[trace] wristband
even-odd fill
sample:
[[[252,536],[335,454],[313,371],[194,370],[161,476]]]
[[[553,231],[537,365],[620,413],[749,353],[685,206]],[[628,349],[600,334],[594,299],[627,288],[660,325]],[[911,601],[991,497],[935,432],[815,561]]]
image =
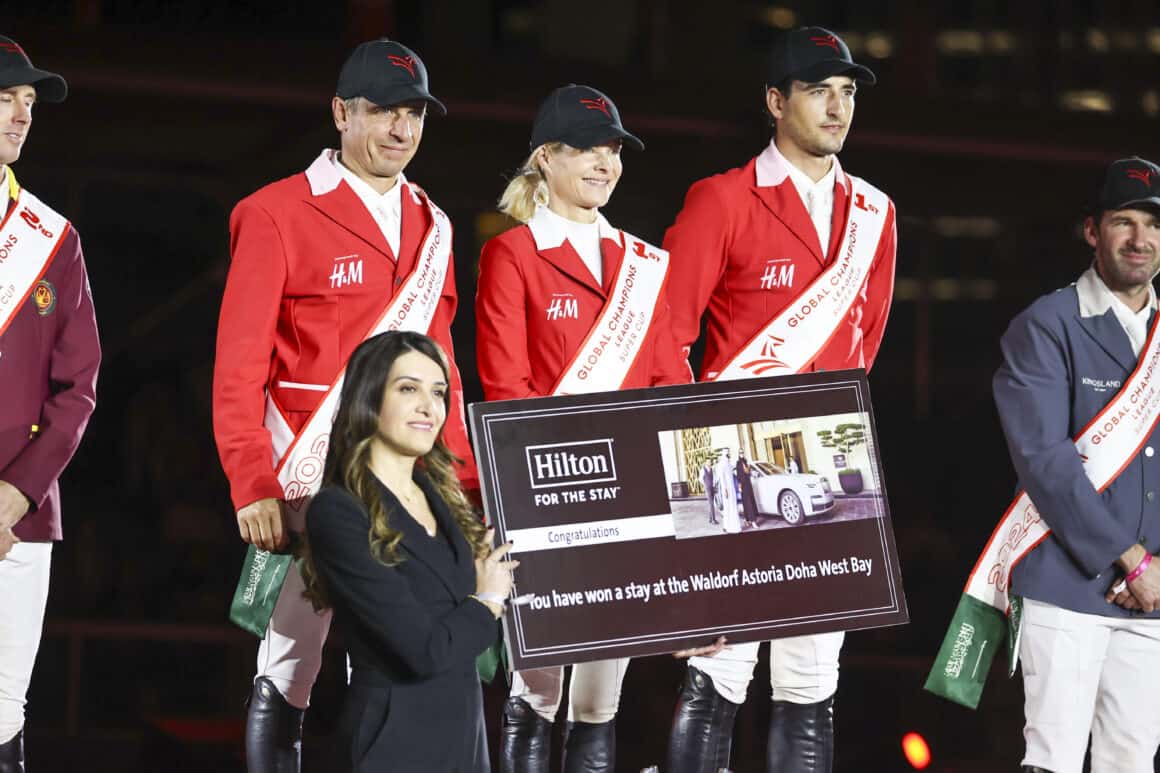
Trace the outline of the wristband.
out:
[[[508,600],[499,593],[493,593],[489,591],[485,591],[478,593],[473,593],[467,598],[476,600],[486,607],[488,612],[492,612],[491,604],[500,608],[500,614],[495,616],[497,621],[503,613],[503,609],[506,609],[505,602]]]
[[[1139,563],[1125,578],[1125,583],[1130,583],[1140,577],[1146,571],[1150,564],[1153,556],[1148,552]]]

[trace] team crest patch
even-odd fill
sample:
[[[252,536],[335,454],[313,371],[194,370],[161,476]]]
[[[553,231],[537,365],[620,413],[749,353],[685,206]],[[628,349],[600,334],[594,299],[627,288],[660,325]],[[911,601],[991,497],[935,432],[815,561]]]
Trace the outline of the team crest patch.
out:
[[[57,294],[54,286],[48,280],[41,280],[35,287],[33,291],[33,299],[38,313],[42,316],[46,316],[54,311],[57,300]]]

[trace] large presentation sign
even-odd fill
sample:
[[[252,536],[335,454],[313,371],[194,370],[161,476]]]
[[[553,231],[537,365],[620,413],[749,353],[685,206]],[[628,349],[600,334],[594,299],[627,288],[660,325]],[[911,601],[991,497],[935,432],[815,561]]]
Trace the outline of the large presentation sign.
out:
[[[900,624],[908,620],[887,504],[867,383],[862,370],[845,371],[477,404],[469,407],[485,509],[501,541],[514,541],[516,600],[506,611],[505,626],[512,664],[516,669],[666,652],[709,643],[722,634],[737,642]]]

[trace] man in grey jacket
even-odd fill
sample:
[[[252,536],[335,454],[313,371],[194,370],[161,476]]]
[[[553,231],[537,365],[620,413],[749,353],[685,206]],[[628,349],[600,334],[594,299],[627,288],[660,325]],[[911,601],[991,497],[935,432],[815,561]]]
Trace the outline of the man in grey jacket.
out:
[[[1095,260],[1074,285],[1041,297],[1014,319],[1002,340],[1003,362],[993,381],[994,395],[1018,479],[1051,532],[1017,561],[1011,575],[1011,592],[1023,599],[1021,654],[1026,714],[1024,771],[1080,772],[1090,733],[1092,773],[1150,771],[1160,740],[1160,668],[1160,561],[1151,561],[1160,544],[1160,432],[1155,428],[1160,410],[1141,411],[1148,390],[1160,389],[1160,367],[1137,368],[1138,363],[1160,363],[1160,342],[1152,342],[1157,303],[1152,280],[1160,269],[1160,166],[1133,157],[1112,163],[1082,231]],[[1109,471],[1102,479],[1092,470],[1102,464]],[[1110,407],[1124,389],[1130,399]]]

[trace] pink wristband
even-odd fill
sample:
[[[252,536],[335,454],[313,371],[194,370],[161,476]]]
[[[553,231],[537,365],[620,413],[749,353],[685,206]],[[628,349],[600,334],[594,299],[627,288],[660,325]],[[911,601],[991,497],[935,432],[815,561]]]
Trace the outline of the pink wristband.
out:
[[[1125,583],[1130,583],[1138,578],[1146,571],[1152,560],[1152,554],[1147,554],[1139,563],[1125,578]]]

